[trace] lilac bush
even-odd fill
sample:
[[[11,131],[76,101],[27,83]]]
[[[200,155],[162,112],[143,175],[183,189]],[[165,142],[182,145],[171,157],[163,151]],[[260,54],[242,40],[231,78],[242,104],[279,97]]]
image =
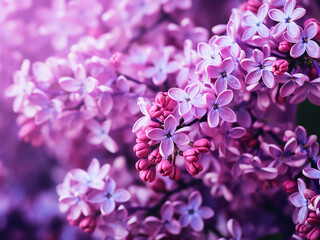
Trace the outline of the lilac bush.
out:
[[[0,207],[0,235],[7,239],[159,239],[304,239],[313,240],[320,239],[320,156],[317,136],[296,123],[297,107],[303,102],[310,101],[313,105],[320,106],[320,21],[315,18],[320,7],[315,1],[273,0],[224,1],[160,0],[118,1],[84,0],[12,1],[0,0],[1,51],[0,72],[2,77],[0,130],[4,138],[0,153],[0,190],[6,197]],[[222,9],[227,18],[218,13],[217,6]]]

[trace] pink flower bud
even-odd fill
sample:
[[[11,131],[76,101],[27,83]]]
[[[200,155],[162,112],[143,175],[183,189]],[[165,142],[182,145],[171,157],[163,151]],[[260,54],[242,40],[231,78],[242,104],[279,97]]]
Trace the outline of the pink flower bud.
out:
[[[310,225],[315,226],[316,226],[320,225],[320,217],[318,216],[317,216],[316,212],[310,212],[308,216],[307,221]]]
[[[151,164],[147,159],[141,159],[137,161],[135,165],[136,169],[139,171],[143,170],[149,167]]]
[[[153,121],[151,121],[148,128],[148,131],[150,127],[150,130],[154,128],[161,128],[161,124],[157,122]]]
[[[166,159],[163,159],[157,166],[157,171],[163,176],[167,176],[171,173],[172,167],[171,163]]]
[[[262,4],[259,0],[248,0],[247,5],[247,10],[253,12],[253,13],[257,13],[259,8]]]
[[[158,193],[164,193],[166,191],[166,187],[165,183],[162,179],[158,178],[157,177],[154,181],[149,184],[149,185],[153,191],[154,191]]]
[[[70,214],[69,214],[67,216],[67,221],[68,221],[70,225],[75,226],[79,225],[80,221],[82,220],[84,216],[83,215],[79,215],[81,216],[77,219],[75,220],[72,219],[72,215]]]
[[[136,141],[137,143],[146,142],[150,141],[150,140],[147,136],[145,132],[146,131],[141,130],[137,132],[136,135]]]
[[[319,240],[320,238],[320,227],[315,227],[317,228],[313,228],[311,231],[310,230],[306,236],[307,239],[310,240]]]
[[[278,60],[273,63],[272,67],[272,71],[277,75],[282,75],[288,70],[289,64],[286,60],[280,59],[282,60]]]
[[[316,23],[317,27],[317,33],[315,37],[313,37],[317,40],[320,40],[320,23],[318,19],[314,18],[310,18],[306,20],[305,21],[303,25],[304,25],[304,28],[307,24],[311,22]]]
[[[156,170],[154,166],[150,166],[150,167],[141,171],[140,170],[139,177],[142,179],[140,180],[151,182],[155,179],[156,174]]]
[[[156,103],[160,104],[162,107],[169,111],[172,111],[176,105],[176,102],[169,97],[167,92],[161,92],[157,94],[155,99]]]
[[[148,156],[148,160],[152,163],[156,164],[161,162],[162,158],[162,157],[158,149],[156,149],[152,151]]]
[[[114,65],[115,67],[119,67],[119,66],[121,63],[123,58],[123,54],[120,52],[115,52],[110,58],[110,63]]]
[[[316,194],[313,190],[307,189],[306,189],[303,194],[305,195],[303,196],[307,199],[312,199]]]
[[[162,112],[161,111],[162,106],[159,104],[156,104],[152,105],[152,106],[149,111],[149,115],[153,118],[157,118],[161,116]]]
[[[300,237],[305,238],[307,233],[311,230],[312,227],[304,224],[297,224],[295,228],[295,229]]]
[[[287,181],[283,182],[282,186],[285,191],[289,194],[293,193],[297,191],[297,183],[295,181],[289,180],[285,180]]]
[[[169,177],[171,180],[178,181],[181,177],[181,173],[179,168],[175,165],[176,166],[173,166],[170,174]]]
[[[292,46],[292,44],[290,42],[286,41],[282,41],[281,43],[280,41],[278,48],[280,52],[284,53],[288,53],[290,50]]]
[[[188,172],[192,175],[196,175],[200,173],[203,169],[203,168],[202,164],[198,161],[194,162],[188,162],[186,161],[185,165]]]
[[[199,150],[195,148],[190,148],[192,149],[189,149],[183,152],[183,155],[186,161],[191,163],[194,162],[198,161],[199,160],[199,156],[200,154]]]
[[[208,152],[211,146],[211,145],[210,141],[204,138],[202,139],[200,139],[194,142],[193,147],[197,149],[201,152],[204,153]]]
[[[94,216],[89,216],[91,217],[86,217],[83,219],[81,221],[79,225],[80,228],[85,232],[90,234],[91,233],[95,230],[96,226],[96,217]]]
[[[134,146],[133,150],[136,154],[137,157],[142,158],[147,156],[151,151],[150,146],[146,143],[138,143]]]

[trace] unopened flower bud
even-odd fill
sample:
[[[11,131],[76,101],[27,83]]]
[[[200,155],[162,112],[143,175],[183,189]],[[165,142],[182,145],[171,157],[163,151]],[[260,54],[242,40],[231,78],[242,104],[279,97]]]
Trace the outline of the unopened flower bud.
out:
[[[297,191],[297,183],[295,181],[289,180],[285,180],[287,181],[283,182],[282,186],[285,191],[289,194],[293,193]]]
[[[136,154],[137,157],[142,158],[147,156],[151,151],[150,146],[146,143],[138,143],[134,146],[133,150]]]
[[[135,165],[136,169],[139,171],[143,170],[149,167],[151,164],[147,159],[141,159],[137,161]]]
[[[75,226],[79,225],[80,221],[83,219],[83,215],[80,215],[77,219],[73,219],[71,214],[68,214],[67,217],[67,221],[68,221],[70,225]]]
[[[136,141],[137,143],[146,142],[150,141],[150,140],[147,136],[145,132],[146,131],[141,130],[137,132],[136,135]]]
[[[161,92],[157,94],[155,99],[156,103],[160,104],[162,107],[169,111],[172,111],[176,105],[175,101],[173,100],[169,97],[167,92]]]
[[[157,178],[149,184],[150,188],[154,191],[158,193],[164,193],[166,191],[166,187],[165,182],[161,179],[159,178]]]
[[[150,166],[150,167],[141,171],[140,170],[139,176],[143,181],[152,182],[155,178],[156,174],[156,170],[154,166]]]
[[[153,104],[149,111],[149,115],[153,118],[157,118],[161,116],[162,112],[161,111],[162,106],[159,104]]]
[[[272,67],[272,71],[277,75],[282,75],[288,70],[289,64],[286,60],[280,59],[282,60],[278,60],[273,63]]]
[[[310,231],[307,233],[306,238],[309,240],[319,240],[320,238],[320,227],[315,227],[317,228],[314,228]]]
[[[157,166],[157,171],[163,176],[167,176],[171,173],[172,167],[171,163],[166,159],[163,159]]]
[[[123,54],[120,52],[115,52],[110,58],[110,63],[114,65],[115,67],[119,67],[119,66],[121,63],[123,58]]]
[[[309,18],[306,20],[305,21],[303,25],[304,27],[309,23],[311,22],[316,23],[317,27],[317,33],[315,37],[313,37],[317,40],[320,40],[320,23],[318,19],[314,18]]]
[[[79,227],[85,232],[90,234],[91,233],[95,230],[96,226],[96,217],[94,216],[89,216],[91,217],[86,217],[80,221]]]
[[[196,175],[200,173],[203,169],[203,168],[202,164],[198,161],[194,162],[189,162],[185,161],[187,162],[185,163],[187,171],[192,175]]]
[[[259,0],[248,0],[247,5],[247,10],[253,12],[253,13],[257,13],[259,8],[262,4]]]
[[[284,53],[288,53],[290,50],[292,46],[292,44],[290,42],[286,41],[282,41],[281,43],[280,41],[278,48],[280,52]]]
[[[171,172],[169,176],[170,179],[176,181],[178,181],[181,177],[181,173],[179,167],[175,165],[175,166],[172,167]]]
[[[211,146],[211,145],[210,141],[204,138],[202,139],[200,139],[194,142],[193,147],[197,149],[201,152],[204,153],[208,152]]]
[[[198,161],[199,160],[199,156],[200,154],[199,150],[195,148],[190,148],[192,149],[189,149],[183,152],[183,155],[186,161],[191,163],[194,162]]]
[[[148,156],[148,160],[152,163],[155,163],[156,164],[161,162],[162,158],[162,157],[158,149],[154,149]]]
[[[315,226],[316,226],[320,225],[320,216],[317,216],[316,212],[310,212],[308,216],[307,221],[310,225]]]
[[[305,238],[307,233],[312,229],[312,227],[308,225],[302,224],[297,224],[295,228],[295,229],[297,233],[300,237]]]
[[[157,122],[153,121],[151,121],[149,125],[148,130],[150,129],[150,130],[154,128],[160,128],[161,126],[161,124]]]
[[[306,189],[303,194],[305,195],[303,196],[307,199],[312,199],[316,194],[313,190],[307,189]]]

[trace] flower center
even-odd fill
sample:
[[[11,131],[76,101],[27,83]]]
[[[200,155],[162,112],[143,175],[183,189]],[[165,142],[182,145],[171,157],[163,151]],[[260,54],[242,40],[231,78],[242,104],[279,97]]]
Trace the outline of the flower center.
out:
[[[166,137],[167,135],[167,139],[168,138],[172,137],[171,133],[167,133]]]
[[[222,75],[222,77],[226,77],[227,76],[226,72],[223,72]]]
[[[188,213],[190,214],[194,214],[194,209],[189,209]]]
[[[213,104],[213,107],[212,105],[213,109],[217,109],[218,108],[217,104]]]
[[[289,23],[293,20],[289,17],[285,20],[287,24],[288,23]]]
[[[307,38],[303,38],[303,42],[306,43],[308,42],[308,39]]]
[[[260,67],[260,69],[264,69],[265,67],[265,66],[261,64]]]
[[[190,102],[190,98],[186,98],[186,102]]]
[[[259,22],[255,25],[259,27],[260,25],[261,27],[261,22]]]
[[[109,193],[105,196],[109,199],[111,198],[111,194]]]

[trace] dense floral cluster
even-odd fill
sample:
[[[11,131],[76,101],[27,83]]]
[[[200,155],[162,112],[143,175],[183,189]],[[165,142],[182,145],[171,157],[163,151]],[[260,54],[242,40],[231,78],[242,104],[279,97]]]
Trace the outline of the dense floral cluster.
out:
[[[270,234],[282,232],[284,237],[292,236],[295,223],[295,239],[320,240],[320,171],[319,148],[316,135],[308,136],[304,126],[297,126],[295,119],[297,105],[306,100],[320,107],[320,22],[311,15],[308,4],[294,0],[277,1],[249,0],[231,11],[231,15],[227,23],[211,27],[211,37],[206,26],[199,26],[194,12],[213,6],[206,1],[202,7],[200,1],[180,0],[98,1],[81,0],[23,1],[0,1],[0,24],[7,32],[0,37],[6,47],[7,64],[0,64],[0,71],[13,75],[13,82],[5,89],[5,96],[13,98],[13,111],[18,114],[19,138],[37,147],[42,146],[61,166],[59,174],[65,174],[63,182],[57,186],[60,211],[67,214],[68,222],[99,239],[220,239],[255,239]],[[28,27],[23,29],[23,16],[20,12],[37,12],[33,18],[28,18]],[[30,49],[24,47],[27,42],[33,43]],[[12,71],[21,63],[20,70]]]

